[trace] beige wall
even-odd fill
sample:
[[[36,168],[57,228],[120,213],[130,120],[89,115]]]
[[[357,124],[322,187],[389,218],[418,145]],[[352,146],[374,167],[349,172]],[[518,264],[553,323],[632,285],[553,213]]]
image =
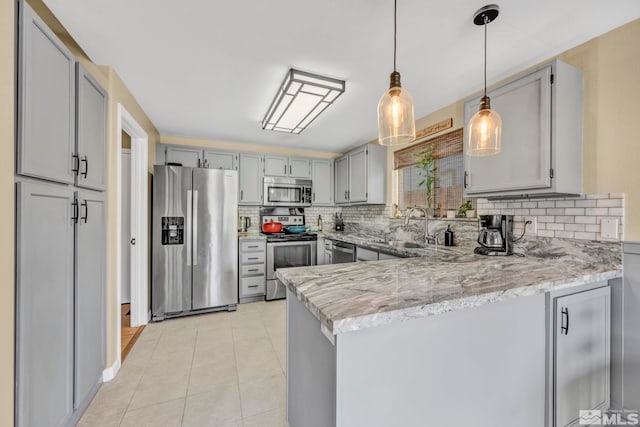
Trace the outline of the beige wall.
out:
[[[14,242],[13,238],[14,220],[14,104],[15,100],[14,89],[14,70],[15,66],[14,53],[14,0],[0,0],[0,201],[0,223],[5,231],[7,238],[0,239],[0,426],[13,426],[14,348]]]
[[[164,144],[169,144],[193,146],[233,151],[251,151],[294,156],[308,157],[329,158],[335,158],[340,156],[340,153],[334,153],[300,149],[252,144],[248,144],[214,140],[203,139],[175,136],[161,135],[160,142]]]
[[[625,225],[624,236],[627,241],[640,241],[640,167],[637,160],[640,156],[640,108],[637,103],[640,98],[640,49],[637,44],[640,39],[640,19],[628,24],[560,54],[558,58],[583,70],[584,77],[583,122],[583,193],[625,192]],[[453,130],[462,127],[464,118],[463,101],[459,101],[416,121],[416,129],[421,129],[447,118],[453,117]],[[397,175],[393,170],[393,152],[407,146],[389,147],[388,165],[389,171],[388,203],[395,203],[397,199]]]

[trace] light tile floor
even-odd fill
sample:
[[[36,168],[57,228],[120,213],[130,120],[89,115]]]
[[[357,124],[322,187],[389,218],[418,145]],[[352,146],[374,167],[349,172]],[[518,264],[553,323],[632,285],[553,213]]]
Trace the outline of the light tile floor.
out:
[[[157,427],[286,427],[284,416],[285,382],[285,300],[238,305],[238,312],[223,312],[180,318],[150,324],[146,327],[115,378],[102,386],[77,426],[85,427],[129,426],[134,427],[152,426]]]

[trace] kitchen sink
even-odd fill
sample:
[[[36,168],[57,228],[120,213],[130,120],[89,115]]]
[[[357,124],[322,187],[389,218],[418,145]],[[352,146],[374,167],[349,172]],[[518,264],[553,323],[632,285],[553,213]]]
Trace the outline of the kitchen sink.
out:
[[[385,243],[391,246],[403,248],[424,248],[427,247],[423,244],[405,241],[387,241]]]

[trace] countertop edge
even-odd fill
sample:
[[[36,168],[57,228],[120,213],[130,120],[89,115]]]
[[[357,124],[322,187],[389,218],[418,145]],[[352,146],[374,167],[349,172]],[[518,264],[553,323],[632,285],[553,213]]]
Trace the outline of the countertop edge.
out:
[[[323,316],[320,309],[312,304],[287,280],[276,271],[276,276],[317,319],[334,335],[380,326],[400,321],[405,321],[415,318],[426,317],[463,309],[471,308],[521,297],[531,296],[541,293],[566,289],[577,286],[615,279],[623,277],[622,269],[618,269],[577,277],[562,279],[530,285],[516,286],[504,291],[494,292],[463,298],[444,301],[397,310],[360,316],[352,318],[340,319],[334,322]]]

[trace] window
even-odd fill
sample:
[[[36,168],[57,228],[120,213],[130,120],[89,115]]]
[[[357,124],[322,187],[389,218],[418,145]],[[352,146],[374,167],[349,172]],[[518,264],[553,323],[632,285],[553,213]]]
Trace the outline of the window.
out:
[[[427,206],[425,189],[417,185],[424,179],[420,174],[420,170],[416,165],[417,160],[414,155],[425,152],[432,145],[436,169],[436,180],[434,188],[434,206],[436,216],[444,216],[447,210],[458,210],[464,201],[463,188],[464,161],[462,152],[463,136],[462,128],[414,145],[394,153],[395,168],[398,172],[398,204],[400,209],[405,209],[412,206]]]

